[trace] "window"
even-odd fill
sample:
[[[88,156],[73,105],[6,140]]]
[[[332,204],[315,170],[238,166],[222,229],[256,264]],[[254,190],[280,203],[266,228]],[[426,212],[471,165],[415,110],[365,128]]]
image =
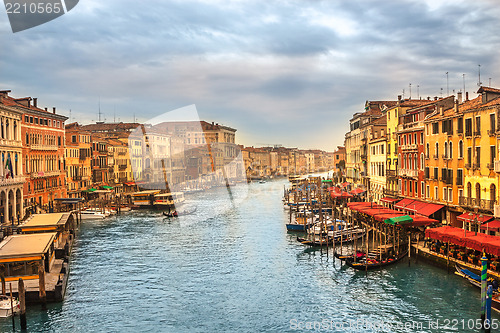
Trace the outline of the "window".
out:
[[[77,141],[76,137],[77,139],[76,135],[72,135],[72,140],[71,141],[72,143],[76,143]]]
[[[29,116],[25,116],[24,120],[25,118],[25,123],[28,123],[29,121]]]
[[[447,158],[448,156],[448,144],[446,141],[444,144],[444,153],[443,151],[444,158]]]
[[[457,120],[457,128],[458,126],[457,133],[461,134],[462,132],[463,134],[463,117],[459,117]]]
[[[439,156],[439,144],[437,141],[435,144],[435,154],[434,158],[437,159]]]
[[[423,132],[421,133],[420,134],[420,144],[423,144],[424,140],[423,136]]]
[[[467,118],[466,120],[465,118],[465,136],[472,136],[472,120],[471,118]]]
[[[467,163],[470,164],[472,163],[472,147],[468,147],[467,149],[468,153],[467,159]]]
[[[430,177],[429,167],[425,167],[425,172],[424,170],[425,176],[426,180],[427,179],[431,178]]]
[[[387,144],[387,154],[389,154],[390,156],[391,152],[391,145],[389,144]]]
[[[433,176],[434,180],[438,180],[438,168],[436,167],[434,167],[434,174]]]
[[[453,157],[453,143],[451,142],[449,142],[449,151],[448,158],[452,159]]]
[[[432,123],[432,134],[437,134],[439,133],[439,129],[438,122],[434,122],[436,123]]]
[[[493,113],[491,114],[490,115],[490,132],[493,133],[495,132],[495,114]]]
[[[475,120],[476,120],[475,135],[480,135],[481,127],[481,125],[480,116],[476,116]]]
[[[35,124],[39,124],[39,119],[38,118],[34,118]]]
[[[462,169],[458,169],[457,171],[457,175],[456,184],[458,186],[463,186],[463,171]]]
[[[461,197],[463,197],[463,189],[459,189],[458,191],[458,195],[459,199]]]
[[[436,185],[434,188],[434,200],[439,200],[438,189],[438,188]]]
[[[429,158],[430,156],[430,145],[428,142],[426,145],[426,158]]]
[[[421,191],[420,196],[423,197],[424,197],[425,189],[425,183],[423,182],[421,182]]]
[[[443,201],[447,201],[448,197],[447,199],[448,196],[447,194],[448,194],[447,188],[443,188]]]
[[[422,170],[424,169],[425,161],[424,163],[425,158],[424,160],[424,155],[425,154],[421,153],[420,164],[420,169]]]
[[[475,162],[477,165],[478,167],[480,164],[480,159],[481,147],[479,146],[477,147],[476,148],[476,157]]]
[[[430,196],[430,187],[428,184],[426,187],[426,197],[429,198]]]
[[[458,157],[459,159],[463,158],[463,142],[461,139],[459,142],[458,153]]]
[[[496,153],[496,151],[495,146],[490,146],[490,161],[491,165],[493,165],[495,161]]]
[[[451,201],[449,202],[453,201],[452,190],[452,188],[449,188],[448,191],[448,201]]]
[[[417,133],[414,133],[414,144],[417,144]]]

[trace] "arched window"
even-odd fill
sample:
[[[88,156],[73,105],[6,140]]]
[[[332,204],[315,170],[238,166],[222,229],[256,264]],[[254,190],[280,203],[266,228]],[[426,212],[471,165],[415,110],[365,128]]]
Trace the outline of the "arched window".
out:
[[[468,198],[472,198],[472,186],[470,182],[468,182],[467,187],[467,196]]]
[[[444,153],[444,158],[447,158],[448,156],[447,157],[448,153],[448,144],[446,141],[444,144],[444,150],[443,155]]]
[[[418,165],[417,162],[417,154],[414,154],[414,158],[413,169],[417,169],[418,168],[417,165]]]
[[[458,153],[459,157],[458,155],[459,158],[463,158],[463,141],[461,140],[459,142]]]
[[[429,158],[430,156],[430,145],[428,142],[426,145],[426,157]]]
[[[449,142],[449,152],[448,156],[451,160],[453,157],[453,143],[451,142]]]
[[[476,200],[479,200],[481,199],[481,187],[479,183],[476,183],[475,189],[476,191]],[[479,201],[475,201],[477,202]]]
[[[421,153],[420,165],[420,169],[423,170],[424,168],[425,162],[424,155],[425,154]]]
[[[496,188],[495,184],[491,184],[490,189],[490,200],[494,202],[496,202]]]

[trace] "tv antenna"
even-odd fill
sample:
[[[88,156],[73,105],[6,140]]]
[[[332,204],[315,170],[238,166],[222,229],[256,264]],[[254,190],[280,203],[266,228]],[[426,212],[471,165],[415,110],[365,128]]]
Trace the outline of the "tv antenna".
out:
[[[417,99],[420,99],[419,90],[419,85],[417,85]]]
[[[466,73],[462,74],[463,78],[463,92],[465,95],[465,74]]]
[[[478,65],[478,86],[481,86],[482,84],[480,77],[480,69],[481,65],[479,63]]]
[[[411,101],[411,85],[413,84],[409,83],[409,98]]]
[[[447,86],[447,96],[449,96],[449,72],[446,72]]]

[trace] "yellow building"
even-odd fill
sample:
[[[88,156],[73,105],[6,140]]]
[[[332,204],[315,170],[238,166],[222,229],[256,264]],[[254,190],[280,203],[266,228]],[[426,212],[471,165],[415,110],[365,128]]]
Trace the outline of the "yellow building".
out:
[[[500,89],[485,87],[481,87],[478,91],[480,95],[472,101],[471,107],[463,111],[464,123],[464,129],[465,169],[465,193],[458,199],[461,206],[469,211],[479,212],[485,214],[494,214],[494,206],[497,201],[497,195],[498,177],[494,170],[494,166],[496,158],[496,146],[497,142],[496,133],[497,113],[500,106]],[[474,229],[474,224],[469,228]]]
[[[108,153],[109,181],[111,186],[115,187],[115,192],[120,193],[124,191],[124,184],[133,181],[132,172],[128,147],[125,143],[116,139],[108,138],[106,140],[108,144]]]
[[[82,191],[92,187],[91,180],[91,176],[92,172],[91,167],[91,143],[90,132],[83,130],[78,123],[74,123],[66,125],[65,130],[66,143],[65,152],[65,157],[66,175],[68,195],[70,197],[80,197]]]

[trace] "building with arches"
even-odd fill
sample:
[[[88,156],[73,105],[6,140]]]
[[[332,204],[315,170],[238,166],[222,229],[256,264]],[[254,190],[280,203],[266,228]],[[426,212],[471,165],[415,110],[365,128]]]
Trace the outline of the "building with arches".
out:
[[[8,97],[9,90],[0,91],[0,222],[4,222],[16,220],[23,217],[23,185],[25,180],[22,170],[23,161],[21,133],[21,121],[23,113],[15,107],[17,102]]]

